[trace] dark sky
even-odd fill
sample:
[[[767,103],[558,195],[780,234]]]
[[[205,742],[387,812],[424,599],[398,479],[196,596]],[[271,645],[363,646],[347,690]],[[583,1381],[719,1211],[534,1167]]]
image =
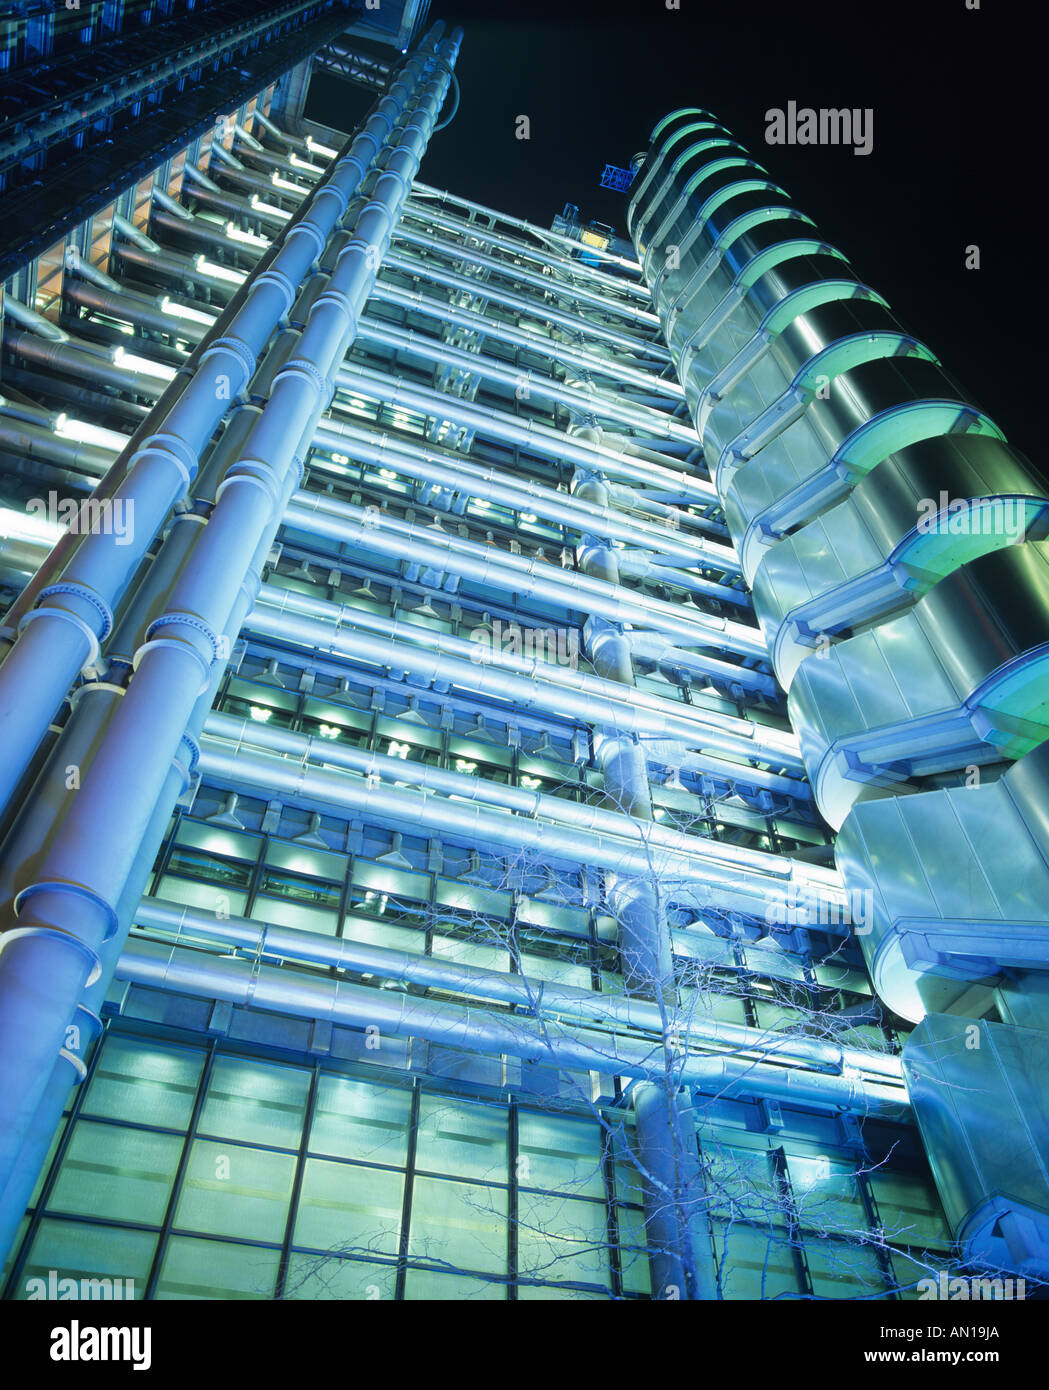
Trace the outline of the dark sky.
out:
[[[603,163],[627,164],[661,116],[681,105],[706,107],[735,133],[871,286],[883,294],[904,326],[924,340],[1019,448],[1041,463],[1045,351],[1039,322],[1045,315],[1044,119],[1043,43],[1031,27],[1035,6],[1011,0],[979,0],[982,9],[969,11],[964,0],[839,0],[835,5],[719,0],[680,0],[680,10],[667,10],[665,0],[558,0],[434,0],[430,16],[463,25],[465,36],[458,64],[463,101],[454,122],[432,139],[421,173],[425,181],[545,225],[568,202],[625,234],[625,197],[598,188]],[[842,147],[765,145],[765,111],[792,100],[800,106],[873,108],[873,152],[863,158]],[[981,269],[964,269],[965,247],[980,246]],[[517,116],[530,116],[531,139],[514,138]]]

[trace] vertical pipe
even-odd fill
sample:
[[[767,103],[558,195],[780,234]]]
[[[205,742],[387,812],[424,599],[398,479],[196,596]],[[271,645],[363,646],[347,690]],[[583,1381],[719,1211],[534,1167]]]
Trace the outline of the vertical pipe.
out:
[[[703,1246],[694,1244],[689,1209],[696,1204],[702,1190],[692,1127],[678,1100],[678,1080],[672,1073],[672,1056],[669,1050],[666,1081],[637,1087],[634,1100],[639,1164],[641,1170],[650,1268],[656,1298],[708,1299],[715,1296],[712,1272]],[[638,878],[612,874],[606,876],[606,898],[617,923],[624,988],[630,994],[653,999],[661,1006],[665,1029],[675,1014],[676,988],[670,932],[654,875]],[[628,815],[644,824],[654,822],[646,756],[636,738],[615,729],[594,729],[594,756],[604,774],[606,794]],[[592,615],[583,629],[596,674],[631,688],[636,685],[629,637],[622,627]],[[576,556],[582,572],[618,585],[620,576],[616,553],[606,539],[584,533]],[[580,499],[606,508],[611,503],[608,489],[601,477],[576,471],[572,491]],[[569,430],[599,445],[600,430],[574,424]]]
[[[444,98],[459,45],[458,32],[437,51],[416,54],[384,100],[383,135],[367,132],[374,154],[385,145],[388,156],[325,289],[314,304],[295,355],[278,374],[266,406],[253,427],[241,455],[220,483],[216,504],[166,602],[166,611],[151,623],[135,655],[133,676],[36,880],[20,891],[15,903],[16,921],[3,938],[0,964],[0,1073],[8,1080],[0,1097],[0,1177],[6,1184],[46,1088],[68,1024],[85,988],[102,973],[101,950],[126,930],[117,910],[197,701],[228,656],[228,625],[255,601],[262,565],[291,491],[302,474],[302,458],[333,389],[333,376],[348,346]],[[305,269],[317,258],[349,203],[340,189],[322,238],[314,231]],[[412,108],[395,147],[388,137],[408,101]],[[366,161],[355,155],[350,188],[358,184]],[[285,309],[291,307],[291,288],[280,288]],[[243,382],[250,375],[253,361],[240,363]],[[74,627],[79,660],[85,635]],[[274,326],[269,322],[259,349]]]
[[[415,54],[365,123],[259,264],[111,469],[96,495],[107,498],[134,519],[130,544],[120,544],[104,529],[79,538],[66,534],[6,618],[15,639],[0,667],[0,737],[7,753],[0,771],[0,809],[7,804],[77,673],[93,663],[114,622],[114,611],[147,549],[171,509],[192,484],[203,448],[254,372],[258,356],[332,232],[411,96],[419,71],[433,56],[424,51]]]
[[[643,1081],[633,1088],[638,1160],[641,1171],[653,1297],[664,1300],[715,1300],[717,1295],[708,1217],[705,1211],[705,1195],[692,1125],[681,1111],[672,1087]]]

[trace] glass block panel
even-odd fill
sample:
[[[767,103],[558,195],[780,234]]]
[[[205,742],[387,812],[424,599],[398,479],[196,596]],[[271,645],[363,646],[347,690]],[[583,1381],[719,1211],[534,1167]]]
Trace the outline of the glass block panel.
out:
[[[577,1196],[604,1197],[605,1189],[601,1159],[601,1131],[594,1122],[563,1116],[522,1111],[518,1115],[518,1179],[523,1187],[548,1189]]]
[[[521,972],[527,976],[583,989],[591,989],[591,972],[589,964],[528,953],[521,956]]]
[[[630,1293],[651,1294],[650,1267],[646,1248],[647,1238],[643,1212],[639,1209],[620,1206],[616,1208],[621,1274],[624,1291]]]
[[[688,986],[681,988],[683,1014],[686,1019],[693,1020],[697,1028],[708,1022],[721,1021],[744,1024],[747,1020],[745,1005],[738,986],[731,989],[726,986],[696,988]]]
[[[737,1219],[749,1219],[763,1225],[771,1222],[779,1228],[785,1224],[783,1199],[777,1190],[772,1177],[768,1153],[763,1149],[732,1148],[726,1145],[712,1145],[702,1150],[706,1172],[705,1181],[712,1213],[726,1213]]]
[[[8,1277],[16,1259],[20,1253],[30,1224],[30,1215],[24,1215],[19,1222],[15,1236],[0,1273],[0,1291],[6,1287]],[[16,1297],[12,1292],[11,1297]]]
[[[575,1282],[608,1285],[610,1277],[605,1204],[525,1192],[521,1192],[518,1199],[518,1268],[521,1275],[553,1282]]]
[[[144,1293],[158,1237],[153,1233],[45,1218],[39,1226],[18,1288],[12,1291],[11,1297],[22,1300],[39,1291],[39,1286],[28,1285],[30,1280],[41,1279],[46,1283],[52,1269],[59,1279],[101,1279],[120,1281],[122,1297],[140,1299]],[[97,1290],[81,1288],[83,1297],[97,1296]],[[117,1296],[115,1283],[110,1296]]]
[[[631,1147],[634,1141],[634,1133],[631,1127],[629,1130],[617,1129],[612,1134],[614,1166],[615,1194],[618,1200],[640,1206],[643,1204],[643,1186],[641,1176],[637,1163],[632,1156]]]
[[[356,1260],[317,1256],[295,1253],[290,1258],[285,1280],[283,1298],[291,1300],[385,1301],[394,1299],[396,1290],[396,1266],[379,1264]]]
[[[53,1135],[48,1149],[47,1156],[37,1176],[28,1205],[27,1210],[35,1209],[39,1201],[44,1186],[49,1176],[55,1156],[64,1134],[68,1121],[64,1118]]]
[[[433,1095],[426,1095],[421,1098],[415,1169],[503,1183],[507,1182],[507,1110],[500,1106],[490,1106]]]
[[[210,854],[254,862],[261,843],[260,837],[235,831],[230,828],[211,824],[184,817],[180,822],[176,839],[177,843],[191,845]]]
[[[505,1273],[507,1268],[507,1241],[508,1195],[506,1189],[482,1187],[471,1183],[416,1177],[414,1182],[409,1251],[412,1258],[445,1262],[461,1269],[492,1273]]]
[[[293,1156],[231,1145],[197,1140],[192,1146],[185,1178],[175,1214],[175,1225],[180,1228],[247,1239],[279,1243],[283,1239],[296,1161]]]
[[[226,887],[168,875],[161,879],[155,895],[160,898],[183,905],[197,907],[213,912],[236,916],[243,915],[247,899],[246,893],[234,891]]]
[[[250,863],[228,860],[221,857],[195,848],[176,845],[172,850],[169,861],[169,869],[174,874],[208,882],[223,887],[246,889],[250,883],[252,868]]]
[[[519,1284],[517,1292],[518,1301],[562,1301],[567,1300],[590,1301],[603,1301],[609,1296],[596,1291],[579,1290],[565,1287]]]
[[[432,938],[432,955],[437,958],[496,971],[507,972],[510,968],[510,956],[506,948],[474,940],[442,936],[435,933]],[[480,924],[478,924],[478,934],[480,934]]]
[[[343,920],[342,935],[351,940],[396,949],[423,952],[425,947],[425,935],[416,927],[398,925],[381,917],[375,918],[347,914]]]
[[[349,861],[345,855],[273,839],[267,848],[265,862],[297,874],[327,880],[333,883],[341,883],[345,877]]]
[[[231,1300],[272,1299],[274,1293],[281,1252],[250,1246],[173,1235],[168,1241],[155,1296],[165,1300]]]
[[[894,1277],[894,1288],[904,1300],[919,1300],[926,1290],[918,1287],[920,1281],[928,1279],[938,1280],[941,1271],[949,1271],[949,1277],[953,1277],[954,1258],[947,1252],[914,1247],[907,1249],[892,1249],[890,1256]]]
[[[854,1166],[821,1156],[811,1157],[788,1155],[786,1160],[796,1212],[803,1226],[821,1232],[865,1232],[868,1228],[868,1222],[856,1181]]]
[[[807,1015],[798,1009],[777,1003],[761,1000],[755,1003],[755,1020],[758,1027],[770,1030],[782,1030],[797,1027]]]
[[[202,1051],[159,1046],[154,1043],[110,1035],[106,1039],[84,1100],[82,1113],[173,1129],[185,1129],[190,1120],[204,1058]]]
[[[791,1249],[777,1232],[748,1226],[738,1221],[730,1223],[716,1220],[713,1224],[716,1259],[720,1269],[722,1297],[726,1299],[762,1300],[801,1292]]]
[[[324,1075],[319,1080],[309,1143],[311,1152],[337,1157],[391,1165],[403,1166],[406,1160],[411,1111],[411,1092],[406,1089],[384,1086],[333,1075]]]
[[[405,1301],[506,1301],[508,1284],[445,1272],[411,1268],[406,1272]]]
[[[250,915],[253,920],[303,931],[333,936],[337,934],[338,912],[324,910],[301,902],[266,896],[260,894],[254,904]]]
[[[887,1288],[887,1281],[880,1268],[876,1253],[871,1247],[858,1245],[852,1242],[828,1240],[818,1241],[807,1240],[805,1244],[806,1257],[814,1294],[818,1297],[838,1299],[872,1298],[883,1295]]]
[[[359,859],[355,863],[353,881],[354,886],[387,894],[397,894],[425,901],[429,896],[430,884],[429,875],[397,869],[387,864]]]
[[[934,1185],[930,1175],[894,1172],[879,1168],[869,1172],[868,1177],[887,1239],[911,1247],[927,1244],[944,1248],[951,1244],[951,1235]]]
[[[247,1142],[259,1142],[275,1147],[299,1147],[310,1083],[310,1073],[306,1070],[233,1057],[219,1057],[215,1062],[198,1126],[200,1133]]]
[[[397,1254],[402,1212],[404,1177],[400,1172],[310,1158],[306,1162],[293,1239],[297,1246],[336,1252],[340,1255]]]
[[[184,1141],[181,1137],[86,1121],[77,1124],[49,1201],[49,1210],[104,1217],[146,1224],[162,1223]]]

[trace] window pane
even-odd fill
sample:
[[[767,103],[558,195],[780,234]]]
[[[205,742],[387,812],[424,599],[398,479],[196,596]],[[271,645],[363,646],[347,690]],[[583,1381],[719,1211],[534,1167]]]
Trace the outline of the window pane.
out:
[[[650,1294],[651,1290],[650,1270],[647,1252],[647,1238],[643,1212],[637,1209],[619,1206],[616,1211],[619,1243],[621,1273],[624,1292]]]
[[[184,1129],[189,1123],[203,1061],[202,1052],[163,1047],[110,1035],[105,1041],[84,1102],[84,1113],[168,1128]]]
[[[557,1300],[602,1301],[607,1295],[594,1291],[577,1290],[569,1287],[552,1285],[548,1286],[520,1284],[517,1290],[518,1301],[545,1301]]]
[[[299,1254],[293,1254],[290,1259],[284,1286],[284,1298],[299,1300],[393,1300],[396,1289],[396,1267],[346,1259]]]
[[[501,972],[508,972],[511,959],[506,948],[481,941],[442,936],[434,934],[432,940],[432,956],[461,964],[470,965]],[[476,935],[481,936],[480,927],[474,929]]]
[[[472,1103],[435,1096],[424,1096],[421,1101],[416,1160],[416,1169],[499,1182],[507,1182],[507,1113],[505,1108]]]
[[[951,1237],[933,1182],[924,1175],[892,1172],[877,1168],[868,1175],[881,1218],[885,1226],[886,1238],[908,1246],[918,1246],[927,1243],[937,1246],[949,1246]]]
[[[321,1077],[318,1087],[309,1145],[311,1151],[338,1157],[403,1166],[406,1160],[411,1110],[411,1093],[407,1089],[386,1087],[336,1076],[326,1075]]]
[[[520,1111],[518,1121],[518,1143],[519,1147],[518,1178],[523,1186],[556,1190],[576,1195],[603,1196],[605,1190],[601,1159],[601,1132],[593,1122],[560,1116]]]
[[[185,1180],[176,1211],[175,1224],[179,1227],[216,1234],[279,1243],[283,1238],[296,1160],[293,1156],[197,1140],[192,1146]]]
[[[184,1140],[176,1136],[84,1121],[76,1127],[49,1202],[49,1209],[149,1224],[162,1223]]]
[[[254,920],[287,927],[297,930],[312,932],[333,936],[337,933],[338,916],[336,912],[329,912],[300,902],[259,895],[249,916]]]
[[[749,1219],[761,1225],[772,1223],[779,1228],[785,1225],[783,1200],[774,1187],[769,1164],[769,1156],[765,1150],[748,1150],[719,1145],[703,1150],[706,1169],[706,1186],[710,1199],[710,1212],[730,1215],[735,1219]]]
[[[152,1233],[48,1219],[41,1222],[23,1273],[21,1286],[11,1295],[18,1300],[27,1298],[26,1280],[37,1278],[47,1280],[49,1271],[54,1270],[59,1278],[133,1280],[134,1292],[130,1295],[125,1284],[122,1289],[125,1295],[142,1299],[158,1238]]]
[[[215,885],[172,876],[165,876],[160,882],[155,894],[160,898],[183,905],[198,907],[215,913],[231,915],[242,915],[247,901],[246,894]]]
[[[200,1132],[249,1142],[254,1141],[277,1147],[299,1147],[311,1074],[303,1069],[272,1065],[231,1057],[216,1059],[199,1124]]]
[[[609,1264],[607,1242],[606,1210],[603,1203],[582,1201],[522,1192],[518,1200],[518,1254],[519,1270],[522,1275],[554,1282],[570,1281],[606,1285],[609,1281]]]
[[[881,1271],[875,1251],[868,1246],[861,1246],[851,1242],[827,1240],[815,1242],[808,1240],[805,1246],[807,1262],[814,1293],[823,1298],[845,1299],[866,1298],[885,1293],[887,1282]]]
[[[845,1163],[834,1162],[824,1157],[803,1157],[788,1155],[786,1160],[796,1211],[803,1226],[823,1232],[862,1232],[868,1230],[868,1221],[857,1187],[853,1169]]]
[[[295,1245],[345,1254],[397,1253],[402,1211],[404,1178],[402,1173],[310,1158],[306,1163],[294,1235]]]
[[[532,978],[545,980],[587,990],[592,986],[590,965],[586,964],[534,954],[521,954],[521,972]]]
[[[197,1299],[269,1299],[273,1297],[280,1256],[280,1251],[177,1236],[169,1238],[155,1297],[168,1300]]]
[[[444,1272],[409,1268],[407,1272],[404,1297],[408,1301],[505,1301],[507,1294],[507,1284]]]
[[[778,1295],[796,1294],[801,1291],[791,1250],[782,1238],[772,1231],[750,1227],[738,1222],[731,1224],[716,1220],[714,1227],[714,1244],[722,1282],[722,1298],[753,1300],[774,1298]]]
[[[505,1189],[482,1187],[467,1183],[417,1177],[414,1182],[409,1251],[413,1258],[445,1262],[463,1269],[499,1273],[506,1273],[508,1195]]]

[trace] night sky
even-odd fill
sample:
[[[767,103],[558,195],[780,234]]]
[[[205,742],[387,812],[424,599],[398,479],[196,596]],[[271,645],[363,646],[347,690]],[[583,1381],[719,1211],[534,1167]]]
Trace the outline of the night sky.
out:
[[[430,16],[461,24],[466,32],[457,68],[463,97],[453,124],[433,138],[422,169],[423,180],[544,225],[568,202],[625,235],[625,196],[598,187],[604,162],[627,165],[662,115],[679,106],[704,106],[723,122],[850,260],[858,275],[886,298],[903,326],[925,341],[1013,443],[1040,464],[1046,355],[1040,323],[1046,313],[1043,100],[1043,44],[1031,29],[1034,7],[1011,0],[980,0],[981,10],[967,11],[964,0],[814,4],[680,0],[680,11],[668,10],[664,0],[564,3],[547,0],[434,0]],[[766,145],[764,112],[792,100],[800,106],[873,108],[873,152],[862,157],[843,147]],[[370,103],[364,90],[315,79],[308,114],[343,128]],[[981,269],[965,270],[965,248],[980,246]],[[530,116],[531,139],[515,139],[516,117]]]

